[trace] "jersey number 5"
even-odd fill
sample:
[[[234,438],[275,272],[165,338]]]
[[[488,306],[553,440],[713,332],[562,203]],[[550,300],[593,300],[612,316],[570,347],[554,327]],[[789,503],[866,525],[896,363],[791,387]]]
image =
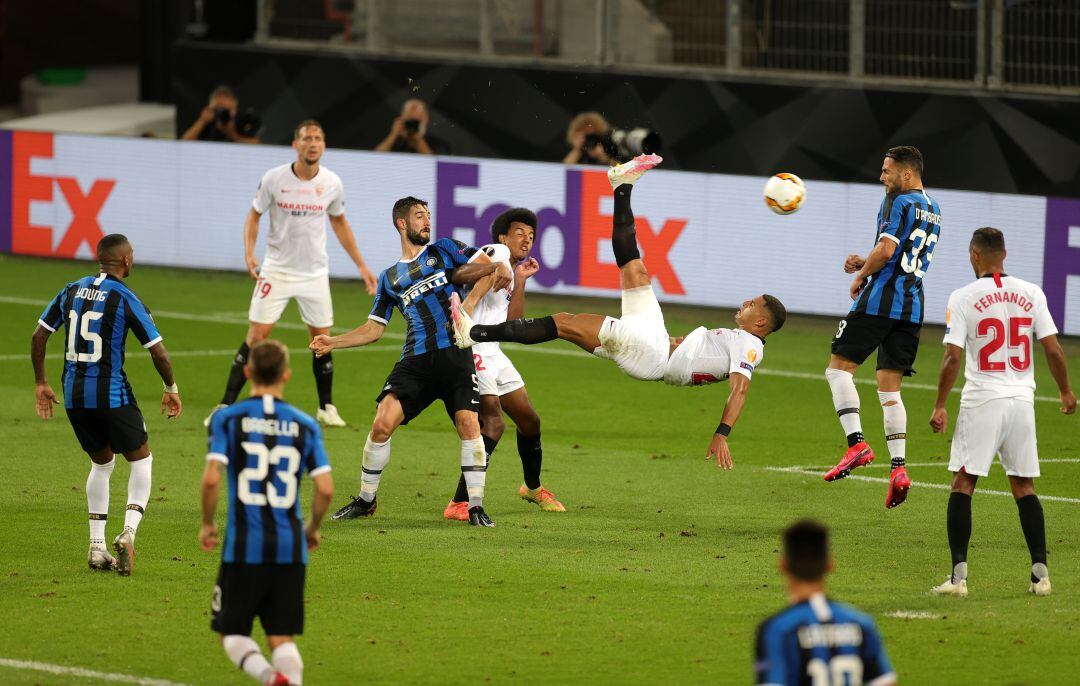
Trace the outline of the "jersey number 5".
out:
[[[924,229],[920,228],[913,231],[910,236],[912,243],[910,251],[901,255],[901,267],[907,273],[913,273],[920,279],[924,276],[932,257],[932,248],[939,238],[936,234],[928,234]]]
[[[69,319],[67,349],[65,356],[66,361],[78,362],[95,363],[101,359],[102,353],[102,340],[100,334],[90,331],[90,322],[102,319],[103,313],[91,311],[83,313],[81,320],[81,328],[79,324],[79,314],[73,310],[69,310]],[[77,341],[79,336],[87,342],[90,352],[82,353],[77,352]]]
[[[297,473],[300,461],[300,454],[294,446],[276,446],[271,449],[261,443],[243,442],[242,446],[248,456],[256,457],[256,465],[242,470],[238,477],[238,498],[244,505],[263,506],[269,504],[272,508],[285,509],[292,507],[295,503],[297,495]],[[272,479],[267,480],[270,465],[279,466],[274,475],[285,485],[285,493],[279,493]],[[252,482],[265,482],[266,486],[266,494],[252,491]]]
[[[979,339],[991,337],[979,350],[979,370],[985,372],[1005,372],[1006,362],[990,358],[1005,344],[1005,324],[1001,319],[987,318],[979,321],[976,332]],[[1009,355],[1007,364],[1017,371],[1026,371],[1031,365],[1031,340],[1028,334],[1033,320],[1029,317],[1015,317],[1008,320],[1009,324],[1008,346],[1010,350],[1020,349],[1020,355]]]

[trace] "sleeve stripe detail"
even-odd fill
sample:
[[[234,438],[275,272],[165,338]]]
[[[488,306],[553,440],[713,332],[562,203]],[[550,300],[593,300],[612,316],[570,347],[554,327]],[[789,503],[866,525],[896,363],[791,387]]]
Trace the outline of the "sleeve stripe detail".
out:
[[[376,321],[385,325],[389,322],[385,319],[380,317],[373,314],[369,314],[369,319]]]
[[[879,238],[887,238],[893,241],[898,245],[900,244],[900,239],[893,235],[888,233],[883,232],[879,234]]]
[[[146,343],[141,347],[148,349],[152,347],[163,340],[162,336],[157,336],[157,337]]]
[[[211,461],[218,462],[225,465],[228,465],[229,461],[228,457],[226,455],[219,453],[209,453],[205,456],[207,461]]]
[[[331,471],[331,465],[323,465],[312,470],[308,473],[311,477],[315,477],[320,475]]]
[[[57,330],[51,326],[41,319],[39,319],[37,323],[50,332],[54,333]]]

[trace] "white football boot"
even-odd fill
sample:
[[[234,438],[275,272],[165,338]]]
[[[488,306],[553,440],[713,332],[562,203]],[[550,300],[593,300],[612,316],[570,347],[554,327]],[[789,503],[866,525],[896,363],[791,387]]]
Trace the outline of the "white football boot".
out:
[[[216,404],[211,410],[209,414],[205,418],[203,423],[204,427],[209,427],[211,423],[212,418],[217,411],[229,406],[224,404]]]
[[[336,407],[332,404],[328,404],[323,408],[318,410],[316,414],[317,421],[322,425],[326,427],[347,427],[346,423],[340,415]]]
[[[931,592],[936,595],[942,595],[958,597],[966,597],[968,593],[967,584],[967,562],[962,562],[955,565],[952,575],[941,584],[932,588]]]
[[[662,157],[655,154],[642,154],[625,163],[609,168],[607,173],[609,181],[614,189],[621,185],[627,184],[632,185],[647,171],[659,165],[662,161]]]
[[[88,553],[88,565],[90,569],[100,571],[113,571],[116,567],[116,559],[103,547],[90,546]]]
[[[458,348],[465,349],[473,346],[475,342],[469,335],[474,324],[473,322],[462,306],[460,298],[455,291],[451,296],[451,317],[453,325],[455,344]]]
[[[1031,582],[1029,586],[1029,592],[1033,593],[1037,596],[1049,596],[1051,593],[1051,585],[1046,565],[1040,563],[1032,564],[1032,574],[1039,580],[1036,582]]]

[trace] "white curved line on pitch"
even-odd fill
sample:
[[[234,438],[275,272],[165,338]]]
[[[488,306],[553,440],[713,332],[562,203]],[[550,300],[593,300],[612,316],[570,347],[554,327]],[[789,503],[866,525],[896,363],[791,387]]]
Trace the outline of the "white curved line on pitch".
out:
[[[0,658],[0,667],[42,672],[105,681],[133,684],[140,686],[188,686],[182,683],[159,679],[134,676],[116,673],[101,672],[87,669],[30,661],[26,661]]]

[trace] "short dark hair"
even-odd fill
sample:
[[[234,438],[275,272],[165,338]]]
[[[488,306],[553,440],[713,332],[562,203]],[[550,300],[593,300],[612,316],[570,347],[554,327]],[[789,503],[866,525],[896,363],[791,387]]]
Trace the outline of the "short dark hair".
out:
[[[787,314],[786,309],[779,299],[774,296],[764,293],[763,298],[765,306],[769,313],[772,325],[771,332],[778,331],[785,323]]]
[[[100,239],[96,247],[97,259],[102,262],[115,258],[115,252],[121,247],[129,244],[129,241],[125,235],[117,233],[109,234]]]
[[[214,88],[209,95],[209,100],[212,100],[218,97],[228,97],[236,100],[237,98],[233,89],[229,85],[223,84]]]
[[[822,579],[826,573],[829,556],[828,530],[825,526],[815,520],[805,519],[794,523],[784,531],[784,558],[789,572],[798,579],[806,581],[816,581]]]
[[[970,249],[985,254],[999,254],[1005,252],[1005,242],[1003,233],[998,229],[991,227],[984,227],[974,230],[969,246]]]
[[[288,367],[289,361],[289,353],[285,345],[276,340],[268,339],[257,343],[251,348],[248,359],[248,365],[251,369],[251,378],[253,383],[265,386],[273,385],[279,382]]]
[[[913,146],[896,146],[887,150],[885,157],[893,159],[896,164],[906,167],[914,171],[921,176],[924,168],[924,162],[922,154],[919,149]]]
[[[499,243],[499,237],[507,234],[512,223],[518,222],[523,223],[531,227],[536,232],[538,224],[537,215],[532,211],[526,208],[516,207],[505,211],[496,217],[493,221],[491,229],[492,233],[492,237],[495,243]]]
[[[323,133],[325,138],[325,131],[322,126],[317,120],[311,119],[305,119],[296,126],[294,130],[294,140],[299,140],[301,130],[310,126],[319,128]]]
[[[412,208],[418,205],[427,206],[427,201],[411,196],[407,196],[396,201],[393,207],[392,214],[392,219],[396,229],[396,221],[407,217]]]

